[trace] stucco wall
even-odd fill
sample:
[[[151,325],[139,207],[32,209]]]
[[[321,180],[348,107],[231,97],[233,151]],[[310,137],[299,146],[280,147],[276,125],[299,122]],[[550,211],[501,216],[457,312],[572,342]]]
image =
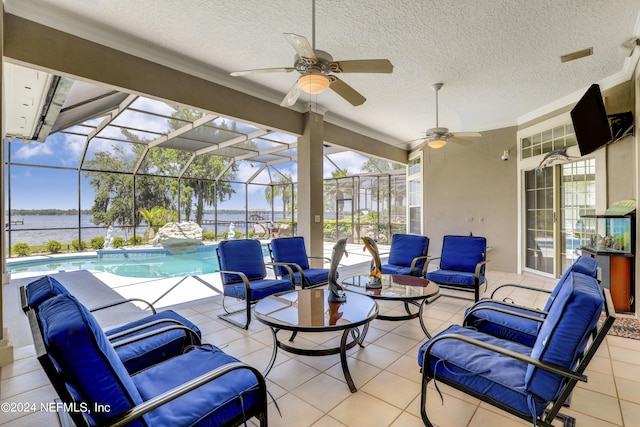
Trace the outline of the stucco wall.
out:
[[[485,236],[491,249],[488,254],[489,263],[487,269],[508,272],[516,272],[517,264],[517,208],[516,127],[511,127],[482,132],[482,138],[467,147],[450,143],[442,149],[425,148],[424,158],[425,180],[423,187],[424,213],[424,234],[430,238],[429,255],[436,256],[440,254],[443,236],[449,234]],[[510,160],[506,161],[500,160],[504,150],[510,150]]]

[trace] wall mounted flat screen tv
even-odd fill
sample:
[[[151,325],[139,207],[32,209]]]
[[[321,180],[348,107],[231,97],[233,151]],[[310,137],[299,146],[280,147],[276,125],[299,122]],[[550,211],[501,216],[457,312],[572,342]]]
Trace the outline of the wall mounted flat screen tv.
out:
[[[571,111],[571,116],[580,153],[584,156],[594,151],[612,140],[612,132],[605,108],[600,88],[598,84],[593,84],[589,88]]]

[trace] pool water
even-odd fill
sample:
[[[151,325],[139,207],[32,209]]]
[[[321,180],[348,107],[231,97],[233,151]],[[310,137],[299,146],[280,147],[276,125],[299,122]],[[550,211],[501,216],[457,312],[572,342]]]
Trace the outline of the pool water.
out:
[[[53,272],[80,270],[92,270],[103,271],[120,276],[142,278],[157,278],[186,276],[213,273],[219,271],[219,266],[215,249],[217,245],[208,245],[204,247],[200,247],[196,252],[185,254],[171,255],[162,250],[119,250],[103,251],[103,254],[91,256],[54,256],[38,259],[19,259],[15,261],[8,260],[7,269],[9,273],[32,272]],[[266,257],[269,253],[267,247],[263,245],[263,253]]]

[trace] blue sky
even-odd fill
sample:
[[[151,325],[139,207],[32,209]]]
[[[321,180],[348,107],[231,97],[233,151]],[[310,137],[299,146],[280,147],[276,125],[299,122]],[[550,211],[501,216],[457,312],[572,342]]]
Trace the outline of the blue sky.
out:
[[[61,135],[52,135],[45,143],[33,142],[26,143],[12,142],[11,156],[12,162],[31,165],[49,165],[67,169],[53,169],[29,166],[12,166],[10,170],[12,190],[11,209],[42,209],[46,208],[65,209],[78,209],[78,186],[77,169],[83,146],[72,140]],[[345,152],[332,155],[332,159],[338,166],[347,168],[353,173],[359,172],[365,158],[357,153]],[[94,193],[86,178],[80,178],[81,209],[90,209],[93,204]],[[267,208],[263,186],[250,186],[250,208]],[[228,209],[244,209],[244,197],[236,197],[224,206]],[[238,174],[239,182],[248,179],[255,171],[250,169],[241,169]],[[324,161],[324,177],[331,176],[334,167],[330,162]],[[297,173],[297,165],[293,163],[285,172],[295,177]]]

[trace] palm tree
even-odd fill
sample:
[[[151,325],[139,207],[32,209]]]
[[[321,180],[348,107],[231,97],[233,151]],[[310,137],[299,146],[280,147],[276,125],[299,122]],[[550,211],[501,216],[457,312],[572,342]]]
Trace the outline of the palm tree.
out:
[[[282,200],[283,206],[283,218],[287,218],[288,207],[292,200],[293,193],[292,184],[292,178],[290,174],[284,173],[280,173],[276,179],[272,181],[271,185],[267,186],[265,189],[265,197],[272,207],[275,199],[279,196]]]

